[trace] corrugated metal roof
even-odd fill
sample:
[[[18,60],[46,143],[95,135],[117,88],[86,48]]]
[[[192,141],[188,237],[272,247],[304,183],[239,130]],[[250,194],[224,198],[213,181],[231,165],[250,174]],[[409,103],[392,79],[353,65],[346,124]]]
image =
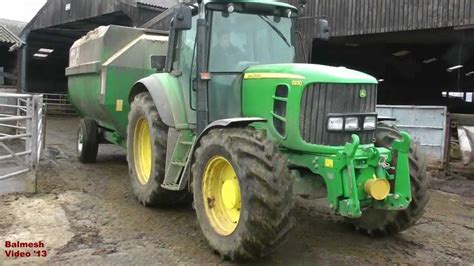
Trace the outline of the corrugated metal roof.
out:
[[[28,23],[24,22],[17,21],[5,19],[0,18],[0,25],[2,25],[6,27],[8,29],[14,34],[18,36],[19,36],[21,32],[26,25]]]
[[[21,40],[21,39],[14,34],[8,29],[5,26],[1,25],[0,26],[0,42],[14,44],[23,42]]]
[[[142,4],[156,7],[167,8],[165,9],[175,6],[178,2],[178,0],[137,0],[137,2]]]

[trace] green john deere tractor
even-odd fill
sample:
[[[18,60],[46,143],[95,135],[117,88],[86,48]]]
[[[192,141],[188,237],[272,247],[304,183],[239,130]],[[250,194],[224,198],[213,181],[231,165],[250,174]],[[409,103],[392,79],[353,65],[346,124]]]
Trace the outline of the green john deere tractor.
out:
[[[166,12],[172,15],[169,37],[162,32],[113,26],[101,27],[75,43],[71,50],[71,62],[68,70],[70,99],[83,117],[78,131],[77,148],[80,162],[95,162],[99,143],[113,143],[126,147],[132,189],[138,200],[146,206],[170,206],[189,202],[191,193],[200,226],[211,247],[223,257],[230,259],[253,259],[269,254],[283,239],[295,221],[290,216],[294,196],[315,197],[323,188],[330,208],[362,231],[369,234],[393,234],[409,228],[419,219],[428,201],[426,163],[424,157],[409,135],[383,123],[376,113],[377,81],[370,75],[340,67],[295,63],[298,10],[291,5],[271,0],[236,0],[232,1],[202,0],[195,4],[182,3]],[[320,20],[322,33],[326,34],[326,21]]]

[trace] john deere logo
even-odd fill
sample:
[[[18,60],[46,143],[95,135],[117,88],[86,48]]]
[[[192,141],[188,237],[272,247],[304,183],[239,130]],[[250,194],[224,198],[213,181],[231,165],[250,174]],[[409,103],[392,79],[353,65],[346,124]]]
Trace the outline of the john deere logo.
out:
[[[360,99],[361,98],[365,98],[367,95],[367,91],[365,89],[361,89],[359,92]]]

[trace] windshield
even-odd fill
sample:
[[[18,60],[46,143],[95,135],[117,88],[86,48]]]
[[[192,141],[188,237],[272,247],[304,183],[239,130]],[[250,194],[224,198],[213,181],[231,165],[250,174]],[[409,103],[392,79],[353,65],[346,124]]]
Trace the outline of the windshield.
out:
[[[211,42],[210,46],[209,63],[209,72],[241,72],[249,66],[257,64],[294,63],[295,51],[292,39],[292,20],[288,18],[240,13],[226,13],[225,15],[219,11],[214,11],[212,18]]]

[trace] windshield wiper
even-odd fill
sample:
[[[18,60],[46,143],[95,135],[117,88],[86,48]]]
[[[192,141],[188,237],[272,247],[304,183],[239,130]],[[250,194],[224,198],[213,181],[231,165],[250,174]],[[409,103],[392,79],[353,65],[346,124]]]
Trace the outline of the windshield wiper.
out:
[[[280,30],[272,24],[268,18],[268,17],[261,15],[258,16],[271,27],[281,38],[288,46],[289,47],[291,47],[291,45],[288,40]]]

